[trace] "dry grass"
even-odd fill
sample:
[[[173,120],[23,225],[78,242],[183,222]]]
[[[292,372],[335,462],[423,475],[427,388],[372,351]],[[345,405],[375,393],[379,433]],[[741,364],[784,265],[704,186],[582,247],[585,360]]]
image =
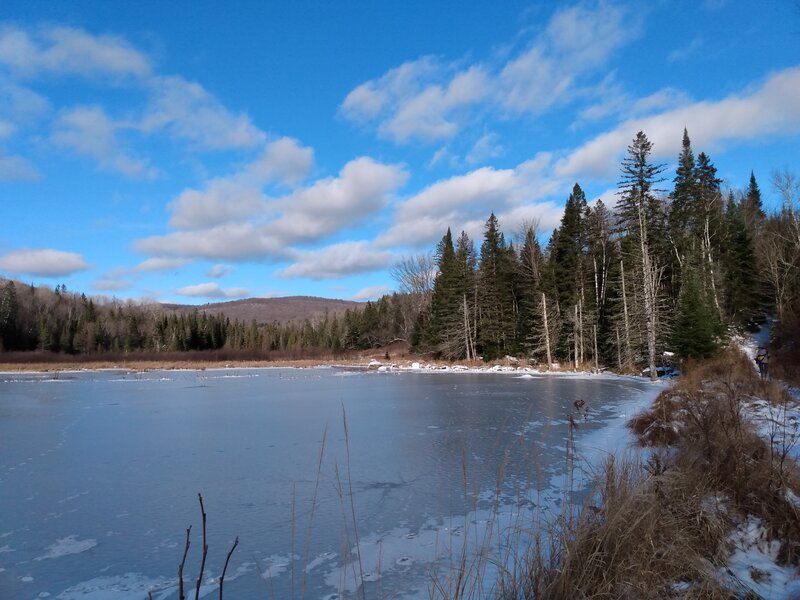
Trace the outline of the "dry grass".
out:
[[[504,579],[498,596],[504,600],[522,598],[551,599],[574,598],[610,599],[683,598],[735,598],[737,591],[726,588],[716,573],[723,567],[730,549],[726,538],[734,526],[748,514],[762,518],[771,539],[780,540],[779,562],[792,566],[800,563],[800,513],[787,499],[787,491],[800,492],[800,475],[795,463],[759,437],[743,414],[743,405],[754,398],[764,398],[776,405],[787,402],[787,394],[780,384],[759,380],[747,358],[733,350],[713,360],[690,365],[676,385],[660,395],[650,410],[635,417],[630,424],[644,446],[666,448],[652,451],[647,464],[610,459],[597,478],[597,489],[583,508],[565,511],[559,520],[537,534],[526,560],[524,575]]]
[[[634,462],[618,462],[612,459],[606,465],[593,500],[584,507],[577,517],[564,519],[548,534],[545,548],[536,548],[529,560],[527,579],[508,585],[501,593],[502,598],[535,598],[544,600],[570,598],[638,599],[679,597],[700,598],[726,598],[730,595],[710,574],[710,565],[718,563],[723,553],[723,539],[727,528],[723,516],[704,501],[699,491],[653,463],[647,468]],[[685,588],[676,588],[677,582],[685,582]]]

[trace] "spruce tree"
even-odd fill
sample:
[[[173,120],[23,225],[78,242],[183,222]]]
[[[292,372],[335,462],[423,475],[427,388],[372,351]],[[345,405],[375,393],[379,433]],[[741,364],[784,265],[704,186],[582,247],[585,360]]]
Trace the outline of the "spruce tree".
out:
[[[671,342],[675,352],[680,358],[706,358],[712,355],[717,346],[716,335],[718,327],[715,314],[711,307],[709,298],[705,294],[696,269],[688,265],[684,275],[684,279],[671,338]]]

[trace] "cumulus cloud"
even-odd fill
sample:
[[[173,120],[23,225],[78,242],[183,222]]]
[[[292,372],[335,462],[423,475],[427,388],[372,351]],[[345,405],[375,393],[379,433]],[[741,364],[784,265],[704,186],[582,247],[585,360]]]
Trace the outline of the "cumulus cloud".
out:
[[[70,275],[77,272],[84,271],[90,268],[81,255],[75,253],[51,249],[20,249],[0,256],[0,270],[13,273],[45,277],[57,277]]]
[[[203,150],[246,149],[256,147],[265,141],[266,135],[254,125],[248,116],[242,113],[237,114],[230,111],[216,98],[210,94],[199,84],[177,76],[161,76],[151,78],[148,84],[152,99],[139,126],[145,131],[166,129],[175,138],[188,142],[193,148]]]
[[[168,205],[171,212],[170,225],[180,229],[201,229],[229,222],[243,221],[254,215],[268,212],[267,199],[261,190],[265,185],[272,182],[291,184],[302,180],[310,170],[313,160],[313,150],[303,146],[296,140],[289,138],[281,138],[268,144],[256,159],[231,175],[210,180],[202,190],[186,189]]]
[[[524,49],[496,67],[480,63],[464,66],[458,62],[446,63],[430,56],[407,62],[377,78],[359,85],[346,96],[339,110],[345,118],[360,124],[376,123],[379,135],[399,143],[415,140],[430,142],[451,138],[470,122],[478,108],[488,105],[502,113],[539,115],[555,106],[587,94],[591,86],[583,80],[600,70],[617,50],[634,38],[638,29],[636,16],[613,4],[601,2],[591,6],[585,4],[556,11],[546,27]]]
[[[787,135],[800,131],[800,105],[796,100],[800,95],[800,68],[794,67],[775,73],[759,86],[717,101],[694,102],[668,111],[646,117],[627,120],[615,128],[592,139],[569,154],[556,164],[556,175],[568,177],[585,174],[607,177],[617,172],[621,158],[637,131],[644,131],[654,144],[653,157],[657,160],[676,156],[680,149],[682,129],[687,127],[694,146],[708,148],[718,144],[778,135]]]
[[[50,103],[45,97],[30,89],[13,82],[0,80],[0,114],[18,123],[28,121],[42,116],[50,111],[51,107]]]
[[[177,269],[189,264],[188,260],[180,258],[157,258],[149,258],[136,265],[132,270],[137,273],[173,270]]]
[[[336,177],[324,178],[280,198],[268,200],[258,191],[241,186],[235,180],[216,180],[204,193],[184,192],[171,206],[173,213],[171,224],[181,230],[140,240],[136,244],[137,250],[146,254],[202,258],[213,260],[284,260],[295,244],[316,243],[342,230],[358,226],[365,219],[384,208],[408,176],[402,166],[385,165],[367,157],[361,157],[348,162]],[[219,189],[219,194],[210,194]]]
[[[239,173],[237,177],[244,182],[259,185],[275,181],[291,186],[299,183],[307,177],[313,164],[314,153],[313,149],[301,145],[298,140],[287,137],[283,137],[265,145],[264,149],[258,157]]]
[[[383,209],[395,191],[407,181],[408,173],[399,166],[379,163],[368,157],[360,157],[349,162],[343,167],[337,177],[324,178],[276,202],[274,207],[282,212],[281,216],[267,225],[267,231],[272,235],[280,238],[287,243],[294,243],[318,241],[343,229],[358,225],[366,218]]]
[[[587,122],[596,121],[604,118],[625,116],[627,118],[637,118],[658,112],[676,108],[690,103],[691,101],[687,94],[681,90],[671,87],[663,88],[649,95],[636,99],[616,85],[604,83],[597,91],[602,100],[579,111],[577,120],[571,125],[571,129],[576,129]]]
[[[207,276],[213,278],[221,278],[229,274],[233,271],[233,268],[227,265],[221,264],[216,264],[211,267],[207,273]]]
[[[491,132],[487,132],[477,140],[470,151],[465,158],[466,162],[471,165],[482,162],[488,159],[497,157],[503,155],[503,147],[499,144],[497,134]]]
[[[428,246],[438,240],[448,227],[470,230],[470,223],[483,223],[491,210],[498,214],[523,206],[530,206],[533,213],[538,211],[549,212],[550,207],[537,205],[537,201],[558,191],[561,185],[559,181],[548,176],[547,170],[551,163],[550,154],[542,153],[512,169],[480,168],[467,173],[436,182],[397,205],[392,226],[377,238],[377,244],[382,247],[390,247],[407,245],[419,247]]]
[[[287,249],[281,241],[266,234],[263,230],[250,223],[230,223],[198,231],[179,231],[160,236],[153,236],[136,241],[134,247],[145,255],[168,256],[214,260],[254,260],[268,258],[278,259],[286,255]]]
[[[80,154],[94,158],[102,168],[117,171],[131,178],[151,178],[157,175],[157,170],[149,165],[147,160],[134,158],[123,150],[116,134],[121,126],[110,118],[100,106],[82,106],[63,112],[57,121],[50,139],[53,143],[73,150]]]
[[[363,288],[354,294],[351,299],[355,301],[365,301],[378,299],[386,294],[390,294],[392,290],[386,286],[373,286],[371,287]]]
[[[204,190],[200,191],[189,189],[183,191],[168,207],[172,213],[169,225],[181,229],[200,229],[228,222],[242,221],[266,208],[266,199],[261,191],[226,179],[218,179],[210,182]]]
[[[221,299],[240,298],[245,297],[249,295],[249,290],[242,288],[229,288],[223,289],[216,283],[201,283],[201,284],[186,286],[175,291],[177,295],[188,297]]]
[[[3,154],[2,150],[0,150],[0,181],[33,181],[39,179],[40,175],[37,169],[31,163],[21,156]]]
[[[345,117],[355,122],[364,123],[380,117],[379,134],[400,143],[409,141],[413,138],[430,141],[451,137],[459,130],[457,111],[484,100],[490,92],[490,79],[483,67],[477,64],[464,69],[444,64],[432,57],[424,57],[415,61],[411,61],[391,70],[378,79],[361,84],[349,93],[339,108]]]
[[[316,280],[331,279],[374,271],[386,268],[392,257],[389,252],[373,249],[369,242],[363,241],[352,241],[332,245],[312,251],[298,252],[293,256],[293,264],[278,273],[279,276],[287,278],[303,277]]]
[[[121,38],[109,35],[94,36],[78,29],[62,26],[46,26],[30,32],[13,25],[0,26],[0,63],[22,76],[35,76],[45,72],[60,75],[107,75],[145,77],[151,72],[150,60]]]

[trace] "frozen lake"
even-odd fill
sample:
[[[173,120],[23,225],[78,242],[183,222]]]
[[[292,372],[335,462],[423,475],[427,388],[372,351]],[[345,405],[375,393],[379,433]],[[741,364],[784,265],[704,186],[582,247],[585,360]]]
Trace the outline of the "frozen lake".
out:
[[[194,525],[185,579],[193,597],[201,544],[201,525],[197,493],[202,492],[208,517],[208,556],[203,593],[217,597],[216,581],[234,537],[241,538],[225,580],[225,598],[330,598],[361,596],[358,585],[362,580],[366,598],[428,598],[432,572],[446,573],[449,558],[467,544],[472,550],[517,525],[557,509],[562,499],[566,460],[567,416],[577,398],[588,402],[589,416],[575,434],[580,454],[620,443],[624,418],[659,390],[647,382],[613,377],[575,377],[477,373],[381,373],[322,368],[191,371],[142,373],[102,372],[49,375],[0,375],[0,598],[119,599],[177,598],[177,574],[187,525]]]

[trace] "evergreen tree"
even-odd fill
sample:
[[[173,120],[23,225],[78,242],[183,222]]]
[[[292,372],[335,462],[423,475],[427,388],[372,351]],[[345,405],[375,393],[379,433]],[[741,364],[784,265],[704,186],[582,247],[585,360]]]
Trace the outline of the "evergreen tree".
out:
[[[672,344],[677,355],[682,358],[705,358],[711,356],[717,347],[716,337],[717,323],[716,318],[709,301],[700,283],[696,268],[688,267],[685,272],[684,281],[679,301],[671,339]]]
[[[5,284],[0,292],[0,351],[16,349],[16,336],[18,325],[17,321],[18,313],[18,304],[16,290],[13,281],[8,280]]]
[[[748,187],[743,203],[742,209],[742,213],[745,224],[752,238],[762,229],[766,216],[763,206],[760,190],[753,172],[751,171]]]
[[[529,226],[525,231],[524,239],[520,257],[519,280],[520,299],[519,300],[518,341],[523,352],[542,361],[545,350],[541,343],[543,324],[539,308],[541,292],[540,287],[541,272],[544,262],[544,258],[533,227]]]
[[[478,340],[479,350],[486,360],[505,355],[511,350],[515,342],[516,317],[513,293],[514,256],[507,247],[503,233],[499,229],[497,218],[492,213],[486,223],[483,243],[481,249],[479,272],[479,311]]]
[[[724,313],[728,321],[741,325],[751,324],[759,316],[760,298],[755,250],[745,220],[745,205],[738,205],[730,193],[726,204],[725,217],[725,241],[722,258],[724,301]]]
[[[660,176],[664,169],[663,165],[650,163],[652,144],[643,132],[639,132],[628,149],[628,153],[622,163],[619,199],[617,205],[621,225],[625,233],[636,241],[636,261],[639,266],[639,270],[642,293],[648,354],[651,378],[656,379],[656,347],[658,338],[661,333],[659,329],[659,299],[662,271],[651,243],[650,234],[662,220],[663,212],[656,195],[655,185],[662,180]]]

